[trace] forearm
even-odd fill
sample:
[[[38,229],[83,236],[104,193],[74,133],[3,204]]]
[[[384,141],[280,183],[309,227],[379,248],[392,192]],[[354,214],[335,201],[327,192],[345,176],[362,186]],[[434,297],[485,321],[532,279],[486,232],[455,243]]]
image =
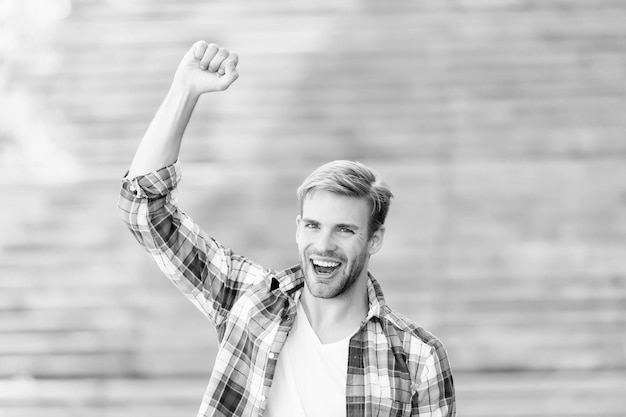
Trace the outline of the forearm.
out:
[[[195,304],[218,324],[223,311],[222,302],[226,292],[220,290],[230,280],[238,281],[237,275],[253,269],[240,257],[231,258],[231,253],[203,233],[195,222],[180,211],[176,203],[176,188],[180,176],[178,158],[184,133],[199,97],[203,94],[227,89],[238,77],[236,67],[239,57],[216,45],[198,41],[187,52],[178,66],[170,89],[149,126],[134,157],[128,174],[123,183],[119,203],[119,211],[122,218],[135,237],[154,259],[163,271]],[[249,274],[256,277],[260,273]],[[239,282],[235,288],[243,286]]]
[[[130,178],[149,173],[173,163],[178,159],[183,135],[199,97],[203,94],[227,89],[238,77],[236,66],[238,62],[238,55],[229,53],[226,49],[199,40],[190,48],[181,61],[174,76],[172,86],[149,126],[131,164],[129,174]]]
[[[146,174],[172,164],[178,159],[183,135],[191,117],[199,96],[177,85],[173,84],[150,124],[136,152],[129,171],[129,177],[134,177]]]

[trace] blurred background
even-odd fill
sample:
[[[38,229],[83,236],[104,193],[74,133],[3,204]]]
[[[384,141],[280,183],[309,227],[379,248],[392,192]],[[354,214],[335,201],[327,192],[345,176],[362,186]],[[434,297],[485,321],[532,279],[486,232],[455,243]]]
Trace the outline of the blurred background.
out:
[[[460,417],[626,416],[626,2],[619,0],[449,0],[350,1],[236,0],[0,0],[0,348],[0,417],[195,416],[217,352],[215,332],[198,311],[164,278],[118,219],[116,208],[118,186],[185,50],[201,38],[240,53],[240,79],[225,93],[203,97],[189,126],[182,154],[181,206],[222,243],[271,268],[282,269],[297,262],[295,241],[296,187],[313,168],[332,159],[356,159],[372,166],[393,187],[396,197],[389,215],[385,245],[370,263],[391,305],[436,334],[448,348],[455,376]]]

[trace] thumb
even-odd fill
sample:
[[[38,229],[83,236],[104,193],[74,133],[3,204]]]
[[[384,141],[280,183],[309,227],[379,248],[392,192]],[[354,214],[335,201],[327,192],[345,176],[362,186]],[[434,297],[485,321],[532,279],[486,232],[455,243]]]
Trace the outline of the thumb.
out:
[[[239,75],[237,71],[236,67],[238,63],[238,54],[231,54],[223,64],[224,74],[220,75],[216,83],[217,90],[225,90],[233,83],[238,79]]]

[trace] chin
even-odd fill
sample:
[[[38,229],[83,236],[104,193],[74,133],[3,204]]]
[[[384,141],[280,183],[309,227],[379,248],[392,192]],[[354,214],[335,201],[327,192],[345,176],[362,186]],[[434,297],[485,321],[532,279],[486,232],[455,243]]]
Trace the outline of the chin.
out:
[[[314,275],[305,274],[305,281],[309,291],[314,297],[322,299],[331,299],[340,297],[350,292],[356,281],[350,282],[346,282],[345,277],[340,275],[329,280],[325,280]]]

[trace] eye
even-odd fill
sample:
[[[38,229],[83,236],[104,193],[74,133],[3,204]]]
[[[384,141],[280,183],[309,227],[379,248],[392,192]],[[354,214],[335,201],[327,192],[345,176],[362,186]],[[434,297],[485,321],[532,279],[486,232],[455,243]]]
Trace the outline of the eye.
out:
[[[340,227],[339,230],[340,233],[347,234],[354,234],[354,231],[351,229],[347,227]]]
[[[311,230],[317,229],[319,228],[318,224],[314,223],[305,223],[304,227],[308,229],[313,229]]]

